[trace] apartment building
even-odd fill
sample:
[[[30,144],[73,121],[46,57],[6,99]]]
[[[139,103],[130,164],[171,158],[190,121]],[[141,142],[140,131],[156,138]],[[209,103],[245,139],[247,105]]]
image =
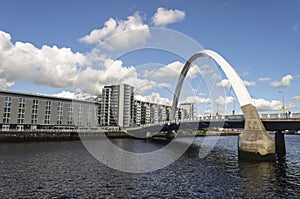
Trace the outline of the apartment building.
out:
[[[134,121],[133,122],[134,108],[134,98],[133,87],[129,85],[125,84],[122,84],[118,85],[103,86],[102,93],[101,117],[100,121],[102,126],[113,126],[128,127],[132,125]]]
[[[102,95],[88,100],[74,100],[65,98],[8,91],[0,91],[0,129],[4,130],[49,129],[66,129],[87,128],[101,126],[118,126],[124,128],[164,122],[170,121],[171,115],[171,106],[148,102],[140,101],[134,99],[134,87],[125,84],[105,86],[102,90]],[[194,118],[194,104],[189,103],[180,104],[176,114],[176,120],[186,120]]]
[[[96,101],[75,100],[50,96],[8,91],[0,91],[0,129],[5,130],[21,130],[32,129],[30,130],[39,129],[66,129],[82,127],[82,128],[86,128],[99,126],[100,112],[100,102]]]

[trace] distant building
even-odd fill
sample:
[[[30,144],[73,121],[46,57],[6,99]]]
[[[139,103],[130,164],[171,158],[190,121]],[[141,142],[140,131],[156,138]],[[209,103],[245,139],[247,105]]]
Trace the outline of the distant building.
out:
[[[195,115],[195,104],[193,103],[182,103],[179,106],[179,110],[182,112],[180,114],[181,118],[182,119],[190,120],[194,119]]]
[[[99,126],[100,114],[100,102],[95,101],[75,100],[50,96],[32,94],[8,91],[0,91],[0,129],[5,130],[21,130],[32,129],[30,130],[39,129],[63,129],[86,128]]]
[[[129,85],[125,84],[121,84],[119,85],[115,85],[105,86],[102,90],[102,96],[101,117],[100,121],[102,126],[114,126],[127,127],[131,126],[133,122],[134,106],[134,98],[133,87]]]
[[[134,100],[134,116],[133,120],[136,127],[137,126],[155,123],[166,122],[170,120],[171,116],[171,106],[148,102],[146,102],[138,100]],[[193,119],[194,115],[194,104],[190,103],[186,103],[179,106],[176,113],[176,120],[189,120]]]

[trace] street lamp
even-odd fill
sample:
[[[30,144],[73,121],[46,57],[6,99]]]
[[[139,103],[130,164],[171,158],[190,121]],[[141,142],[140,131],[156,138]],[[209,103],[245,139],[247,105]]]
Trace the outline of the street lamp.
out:
[[[285,109],[284,98],[284,92],[282,91],[280,91],[278,92],[282,94],[282,113],[284,114],[285,113]]]

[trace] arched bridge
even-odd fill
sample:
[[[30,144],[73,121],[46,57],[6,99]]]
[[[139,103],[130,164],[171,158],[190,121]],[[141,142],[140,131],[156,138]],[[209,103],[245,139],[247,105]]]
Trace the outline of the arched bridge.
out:
[[[192,63],[198,58],[208,56],[214,60],[224,72],[230,82],[238,100],[245,118],[245,120],[241,121],[245,131],[239,135],[239,157],[248,159],[275,160],[275,141],[273,137],[268,134],[264,125],[258,114],[256,107],[252,104],[252,100],[248,91],[240,77],[230,64],[219,54],[211,50],[203,50],[191,56],[185,64],[179,76],[173,99],[171,117],[172,121],[175,121],[175,116],[183,83]],[[174,133],[174,130],[181,128],[187,128],[195,130],[199,129],[200,122],[196,121],[194,122],[172,123],[164,125],[153,125],[146,127],[141,127],[128,130],[129,134],[136,132],[151,132],[168,131],[167,135]],[[202,123],[202,125],[216,126],[221,125],[225,123],[211,121]],[[278,138],[279,142],[285,142],[282,133]],[[228,126],[228,122],[225,122]]]

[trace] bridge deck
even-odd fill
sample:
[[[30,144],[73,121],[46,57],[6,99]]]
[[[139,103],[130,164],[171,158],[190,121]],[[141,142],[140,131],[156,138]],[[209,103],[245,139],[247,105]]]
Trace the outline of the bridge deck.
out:
[[[166,131],[184,129],[196,130],[215,127],[224,128],[242,129],[244,128],[245,120],[202,120],[198,121],[185,121],[180,123],[162,124],[153,124],[148,126],[138,127],[140,128],[127,129],[128,132],[135,132],[139,131],[146,132],[153,132]],[[279,131],[290,130],[299,131],[300,129],[300,119],[298,118],[296,119],[290,118],[288,119],[262,119],[262,121],[267,131]]]

